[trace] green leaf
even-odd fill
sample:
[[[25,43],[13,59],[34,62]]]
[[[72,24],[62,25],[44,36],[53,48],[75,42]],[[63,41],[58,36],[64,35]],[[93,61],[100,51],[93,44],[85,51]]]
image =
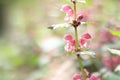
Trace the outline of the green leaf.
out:
[[[108,47],[108,51],[109,51],[113,54],[120,56],[120,50],[113,49],[109,49]]]
[[[115,36],[120,37],[120,32],[115,30],[109,30],[110,33]]]
[[[60,27],[65,27],[63,28],[71,27],[71,24],[67,23],[64,23],[60,24],[54,24],[47,28],[50,29],[56,29]]]

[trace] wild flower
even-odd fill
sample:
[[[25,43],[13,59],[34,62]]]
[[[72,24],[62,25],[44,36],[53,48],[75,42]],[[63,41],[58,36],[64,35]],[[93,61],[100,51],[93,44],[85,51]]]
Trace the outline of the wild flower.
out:
[[[73,39],[73,37],[69,34],[65,34],[63,39],[66,41],[67,41],[67,43],[64,49],[69,52],[75,51],[75,39]],[[89,39],[91,39],[91,35],[88,33],[84,33],[86,34],[82,34],[79,39],[79,47],[82,48],[88,48],[89,44]]]
[[[72,22],[74,20],[74,16],[75,12],[74,11],[71,7],[70,5],[66,4],[65,5],[64,4],[60,10],[66,13],[66,15],[64,19],[65,21]],[[84,20],[88,18],[88,11],[82,10],[81,11],[77,11],[76,15],[77,13],[77,21],[80,22],[84,17]]]
[[[60,10],[66,13],[66,15],[64,19],[70,26],[71,27],[75,28],[74,29],[75,35],[75,39],[71,36],[73,35],[67,34],[65,34],[63,38],[67,43],[64,48],[66,51],[70,52],[74,52],[76,55],[80,66],[81,72],[80,74],[76,74],[73,76],[73,80],[100,80],[99,77],[94,74],[93,73],[90,77],[89,74],[89,72],[85,69],[84,68],[81,57],[81,52],[86,54],[86,52],[89,56],[89,54],[92,55],[93,55],[93,52],[89,52],[89,40],[92,38],[90,34],[89,33],[85,33],[81,35],[80,36],[78,39],[78,30],[77,30],[79,26],[79,25],[83,23],[82,21],[83,19],[83,21],[87,19],[88,15],[88,12],[86,11],[78,11],[76,10],[76,6],[77,2],[82,2],[82,3],[86,1],[84,0],[69,0],[73,3],[74,7],[73,9],[70,5],[67,4],[63,5],[61,9]],[[52,25],[50,28],[50,29],[54,29],[58,28],[61,24],[57,25]],[[66,25],[61,25],[64,26]],[[86,23],[85,21],[84,23]]]

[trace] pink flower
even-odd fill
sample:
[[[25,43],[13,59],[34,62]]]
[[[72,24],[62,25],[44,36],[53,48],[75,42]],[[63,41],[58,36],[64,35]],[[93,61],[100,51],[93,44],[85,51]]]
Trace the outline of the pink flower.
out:
[[[66,42],[67,40],[67,44],[64,49],[69,52],[70,52],[75,50],[75,41],[70,34],[65,34],[63,38]],[[83,47],[88,48],[89,45],[88,40],[91,39],[91,35],[88,33],[86,33],[82,35],[81,36],[79,40],[79,46]]]
[[[103,59],[102,60],[105,67],[111,70],[112,68],[111,59],[108,57],[103,57]]]
[[[72,21],[74,18],[74,11],[71,7],[70,5],[66,4],[65,5],[64,4],[60,10],[66,13],[66,15],[64,19],[66,21]],[[84,18],[85,21],[88,17],[88,12],[83,10],[82,11],[78,11],[77,14],[77,21],[79,22]]]
[[[66,4],[62,6],[61,11],[65,12],[67,16],[73,16],[74,14],[74,12],[72,8],[70,8],[72,7],[67,4]]]
[[[86,33],[80,36],[82,37],[79,39],[79,41],[81,45],[82,46],[87,47],[88,45],[88,40],[91,39],[91,35],[88,33]]]
[[[114,42],[118,39],[110,33],[109,30],[105,29],[104,28],[101,32],[100,37],[103,38],[105,38],[100,41],[104,44],[105,43],[112,42],[110,41]]]
[[[100,80],[100,78],[95,74],[91,74],[93,75],[89,76],[89,71],[88,73],[87,69],[84,69],[86,77],[86,80]],[[76,80],[83,80],[81,72],[80,74],[76,74],[72,76],[74,77],[71,79]]]
[[[70,52],[74,51],[75,47],[75,41],[70,34],[65,34],[63,39],[67,41],[67,43],[65,47],[63,48],[67,51]]]

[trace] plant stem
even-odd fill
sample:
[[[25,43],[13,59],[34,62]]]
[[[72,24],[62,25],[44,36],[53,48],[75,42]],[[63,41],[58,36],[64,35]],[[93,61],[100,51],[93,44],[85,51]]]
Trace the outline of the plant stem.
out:
[[[83,66],[81,58],[79,54],[77,54],[77,56],[80,68],[82,72],[82,74],[83,80],[86,80],[86,76],[84,70],[84,66]],[[77,52],[79,47],[78,37],[77,28],[79,26],[74,26],[75,34],[75,43],[76,41],[75,46],[75,52]],[[76,2],[75,1],[73,2],[74,6],[74,20],[76,21],[77,14],[76,13]]]
[[[83,80],[86,80],[86,75],[84,71],[84,67],[82,63],[82,61],[80,55],[81,54],[77,54],[77,56],[80,68],[82,72],[82,74]]]
[[[84,66],[83,66],[81,58],[79,54],[77,54],[77,56],[80,68],[82,72],[83,80],[86,80],[86,76],[84,70]],[[74,27],[75,31],[75,35],[76,47],[76,53],[78,50],[79,44],[78,40],[77,27]]]
[[[78,51],[79,44],[78,40],[77,27],[74,27],[75,33],[75,43],[76,41],[75,45],[75,47],[76,45],[75,50]]]
[[[79,45],[78,41],[78,37],[77,30],[77,26],[74,26],[75,34],[75,39],[76,43],[75,46],[76,44],[75,50],[77,51],[79,46],[78,43]],[[75,1],[73,2],[74,6],[74,19],[76,22],[76,2]]]
[[[74,6],[74,20],[76,20],[76,2],[73,2]]]

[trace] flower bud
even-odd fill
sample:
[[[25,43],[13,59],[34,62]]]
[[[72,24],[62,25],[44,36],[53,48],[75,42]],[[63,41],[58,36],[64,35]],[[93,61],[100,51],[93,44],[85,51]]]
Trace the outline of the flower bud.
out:
[[[83,15],[78,15],[77,20],[79,22],[83,19]]]

